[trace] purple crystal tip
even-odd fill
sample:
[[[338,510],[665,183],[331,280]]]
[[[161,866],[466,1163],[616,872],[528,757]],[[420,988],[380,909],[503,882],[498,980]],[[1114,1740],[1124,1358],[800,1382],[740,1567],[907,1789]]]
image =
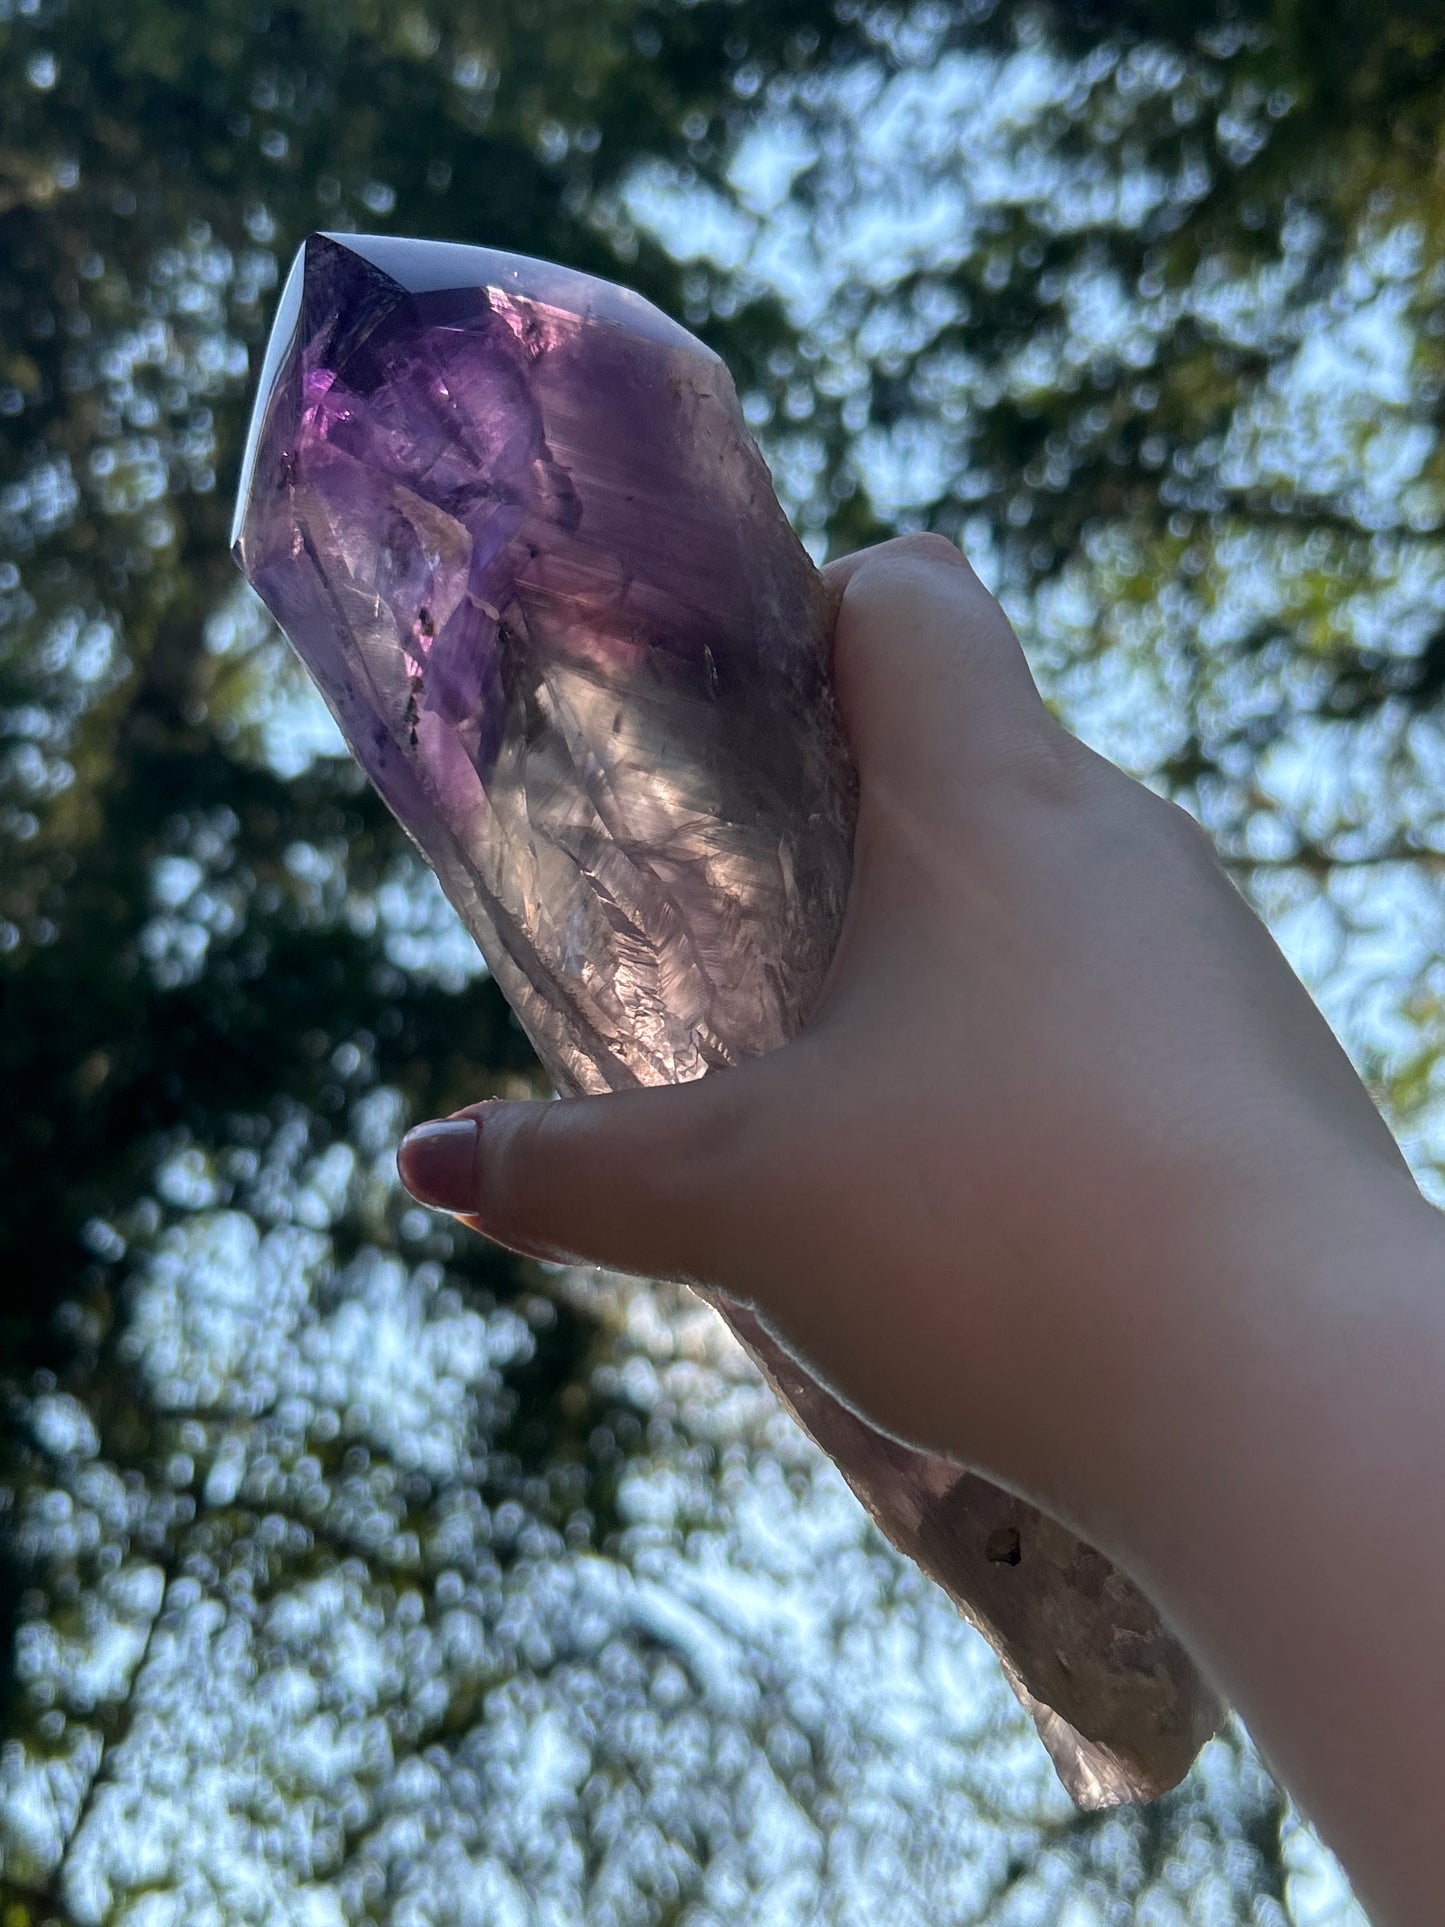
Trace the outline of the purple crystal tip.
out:
[[[403,308],[402,321],[424,330],[429,323],[457,331],[483,314],[519,304],[553,311],[559,322],[611,323],[641,339],[695,355],[711,352],[661,311],[631,290],[546,261],[473,246],[393,237],[316,232],[298,250],[281,297],[262,370],[257,407],[243,461],[232,543],[237,562],[247,571],[247,518],[258,454],[268,438],[267,402],[284,370],[300,354],[314,375],[331,356],[330,376],[387,312]]]
[[[852,781],[827,686],[827,612],[818,576],[784,518],[721,359],[637,294],[544,262],[454,244],[316,233],[304,244],[281,297],[246,453],[234,542],[236,559],[296,646],[372,781],[431,862],[554,1075],[593,1088],[691,1075],[783,1041],[827,963],[847,883]]]

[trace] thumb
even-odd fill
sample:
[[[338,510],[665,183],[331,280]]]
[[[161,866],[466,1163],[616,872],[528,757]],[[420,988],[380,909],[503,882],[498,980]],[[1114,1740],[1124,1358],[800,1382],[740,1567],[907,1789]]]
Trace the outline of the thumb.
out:
[[[760,1137],[767,1128],[771,1059],[762,1059],[679,1086],[552,1101],[489,1101],[410,1131],[398,1150],[398,1168],[404,1185],[420,1202],[460,1215],[476,1229],[513,1250],[556,1262],[589,1262],[620,1271],[714,1284],[748,1275],[750,1260],[747,1203],[758,1185]]]

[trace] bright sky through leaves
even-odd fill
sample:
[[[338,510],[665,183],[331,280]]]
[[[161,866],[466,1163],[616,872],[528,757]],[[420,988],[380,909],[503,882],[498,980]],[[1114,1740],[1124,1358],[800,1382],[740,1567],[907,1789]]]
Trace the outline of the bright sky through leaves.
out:
[[[818,553],[926,522],[960,535],[1014,612],[1051,701],[1092,741],[1196,810],[1299,964],[1437,1190],[1442,1166],[1442,468],[1437,432],[1445,291],[1429,57],[1406,7],[1303,40],[1181,27],[1166,0],[1139,9],[1157,37],[1128,51],[1073,30],[1073,10],[962,9],[833,21],[823,7],[585,7],[400,10],[301,6],[258,34],[248,5],[0,3],[0,834],[10,1082],[57,1134],[6,1141],[8,1483],[26,1566],[0,1789],[1,1913],[21,1923],[757,1921],[1344,1922],[1340,1885],[1245,1749],[1218,1742],[1182,1794],[1150,1815],[1078,1820],[976,1641],[879,1543],[702,1313],[665,1294],[516,1267],[473,1250],[396,1192],[391,1149],[406,1120],[528,1079],[527,1054],[427,875],[352,779],[331,727],[223,555],[238,436],[278,272],[308,226],[393,227],[545,252],[641,285],[727,354],[791,508]]]

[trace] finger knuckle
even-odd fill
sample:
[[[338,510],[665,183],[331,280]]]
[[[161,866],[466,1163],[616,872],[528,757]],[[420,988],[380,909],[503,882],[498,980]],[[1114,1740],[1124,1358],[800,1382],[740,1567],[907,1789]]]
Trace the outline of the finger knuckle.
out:
[[[897,554],[922,561],[943,564],[951,568],[963,567],[965,559],[957,545],[947,537],[937,531],[919,531],[899,538],[896,545]]]
[[[1019,726],[1006,737],[1001,736],[992,747],[999,763],[995,779],[1000,792],[1015,796],[1020,802],[1073,812],[1087,805],[1095,794],[1097,773],[1094,758],[1088,748],[1053,719],[1040,701],[1035,708],[1022,708]]]
[[[563,1106],[542,1103],[506,1120],[499,1131],[494,1126],[489,1146],[487,1127],[483,1123],[484,1170],[482,1207],[485,1215],[502,1230],[523,1234],[536,1231],[546,1217],[546,1206],[556,1187],[553,1175],[555,1142]]]
[[[848,580],[843,593],[843,607],[854,609],[871,604],[877,598],[894,599],[901,588],[934,581],[945,569],[950,576],[968,568],[960,551],[944,537],[929,532],[896,539],[870,552]]]
[[[1205,857],[1213,865],[1218,859],[1214,842],[1208,831],[1190,811],[1174,799],[1155,795],[1153,799],[1157,806],[1156,819],[1165,833],[1183,850],[1196,857]]]
[[[713,1089],[708,1103],[700,1107],[674,1139],[676,1154],[658,1180],[668,1182],[684,1205],[696,1208],[705,1200],[723,1196],[736,1196],[745,1189],[749,1152],[755,1137],[755,1123],[746,1092],[738,1088],[741,1073],[736,1069],[712,1073]]]

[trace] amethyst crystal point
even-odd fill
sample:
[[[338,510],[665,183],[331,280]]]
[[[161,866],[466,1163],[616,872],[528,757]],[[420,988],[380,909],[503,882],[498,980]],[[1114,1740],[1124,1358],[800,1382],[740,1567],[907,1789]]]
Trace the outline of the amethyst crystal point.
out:
[[[784,521],[720,360],[635,295],[555,267],[452,245],[317,236],[307,242],[284,294],[246,469],[236,557],[304,657],[368,774],[433,865],[549,1069],[569,1088],[595,1091],[688,1078],[780,1042],[797,1029],[829,956],[844,902],[850,833],[849,770],[824,683],[825,605],[817,575]]]
[[[840,925],[850,872],[854,783],[830,692],[826,600],[818,577],[782,514],[722,362],[637,295],[556,266],[468,247],[372,237],[313,235],[292,269],[273,331],[244,467],[234,553],[313,674],[367,773],[435,870],[560,1089],[594,1093],[691,1078],[779,1045],[799,1029],[817,995]],[[991,1641],[1074,1797],[1088,1806],[1149,1797],[1177,1781],[1217,1721],[1220,1708],[1146,1600],[1098,1554],[1057,1525],[973,1475],[885,1438],[855,1418],[738,1309],[729,1318],[789,1406],[835,1460],[886,1533],[929,1572]]]

